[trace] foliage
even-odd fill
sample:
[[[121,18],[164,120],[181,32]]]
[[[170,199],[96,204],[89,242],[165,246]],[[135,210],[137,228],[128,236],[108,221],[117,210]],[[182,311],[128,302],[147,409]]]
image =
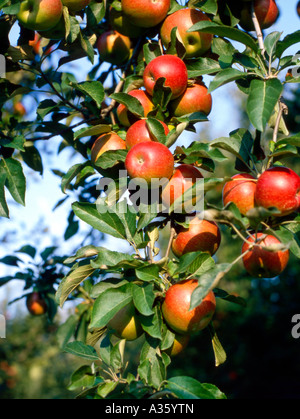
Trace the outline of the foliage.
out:
[[[101,233],[123,241],[131,247],[129,252],[113,251],[93,242],[77,250],[76,254],[57,258],[49,248],[41,256],[43,262],[33,268],[25,267],[14,276],[1,278],[0,286],[15,278],[24,280],[24,298],[30,288],[41,290],[52,309],[47,312],[52,321],[58,304],[62,309],[67,300],[79,302],[75,312],[59,327],[58,335],[61,349],[84,360],[85,364],[73,373],[70,388],[80,390],[81,398],[182,398],[221,399],[227,397],[218,388],[184,375],[169,378],[168,369],[173,361],[168,353],[176,337],[164,321],[161,306],[167,289],[174,283],[187,278],[196,278],[200,284],[193,295],[191,308],[198,306],[212,288],[219,300],[229,301],[238,306],[246,306],[245,300],[221,287],[220,281],[230,273],[241,259],[240,252],[222,263],[204,252],[193,252],[176,259],[171,255],[171,246],[176,227],[187,222],[187,218],[177,214],[175,204],[166,214],[155,204],[143,203],[135,208],[126,200],[121,199],[128,190],[131,181],[126,175],[119,179],[128,151],[107,151],[94,164],[90,158],[91,148],[99,135],[113,131],[125,138],[127,129],[118,122],[116,111],[118,104],[124,104],[136,119],[146,118],[139,102],[128,94],[132,89],[142,87],[145,66],[156,57],[165,53],[177,55],[185,61],[190,83],[210,77],[209,93],[232,82],[245,94],[246,110],[251,129],[239,127],[230,134],[209,142],[202,139],[185,147],[176,144],[183,132],[197,132],[197,124],[209,120],[205,114],[197,113],[174,117],[170,109],[171,95],[163,80],[158,80],[153,97],[154,109],[148,116],[148,126],[155,140],[171,148],[175,143],[174,156],[176,164],[185,163],[196,166],[204,173],[204,218],[216,222],[234,238],[245,241],[251,232],[273,233],[296,258],[300,258],[299,215],[295,213],[278,219],[276,209],[257,208],[243,216],[234,204],[223,207],[221,200],[213,202],[207,198],[229,180],[224,166],[229,160],[234,162],[230,176],[237,172],[248,172],[255,177],[274,165],[292,164],[292,158],[299,156],[300,139],[298,131],[289,132],[284,118],[287,108],[284,102],[286,86],[299,81],[299,77],[292,74],[285,80],[286,72],[297,65],[297,57],[285,55],[288,48],[300,42],[300,31],[286,36],[278,32],[272,32],[263,39],[238,28],[239,18],[233,3],[214,0],[189,2],[189,7],[198,7],[212,19],[196,23],[190,30],[209,33],[214,36],[211,51],[218,59],[204,56],[186,61],[184,45],[174,31],[168,51],[163,50],[157,38],[159,28],[150,28],[140,37],[132,40],[132,53],[129,61],[120,65],[103,63],[96,53],[96,39],[109,28],[109,7],[120,8],[119,1],[92,1],[84,11],[74,15],[64,8],[65,38],[58,41],[42,39],[43,47],[37,54],[29,43],[35,38],[32,31],[22,28],[17,46],[9,45],[8,36],[16,20],[19,2],[9,0],[1,2],[1,24],[3,28],[1,50],[7,60],[7,76],[0,80],[2,115],[0,126],[1,159],[0,164],[0,215],[8,218],[10,213],[6,198],[8,190],[17,205],[26,205],[26,181],[23,168],[25,164],[38,173],[43,173],[43,159],[36,144],[60,136],[60,151],[69,146],[82,157],[82,162],[55,174],[61,178],[61,192],[67,196],[59,199],[58,206],[76,195],[76,202],[70,204],[69,225],[64,237],[69,240],[78,233],[80,220]],[[125,306],[133,303],[143,331],[137,369],[134,373],[128,371],[126,352],[128,341],[116,338],[107,325]],[[20,116],[7,111],[7,105],[20,95],[35,98],[38,104],[32,119],[24,120]],[[70,71],[62,71],[61,67],[83,57],[88,57],[90,67],[87,80],[83,81]],[[211,323],[210,327],[212,346],[216,366],[224,363],[227,357]],[[18,266],[22,263],[18,256],[9,256],[0,262],[11,266]],[[107,178],[115,181],[116,187],[100,188],[98,180]],[[168,135],[163,135],[158,119],[173,127]],[[163,255],[159,247],[160,240],[166,236],[169,244]],[[19,250],[34,259],[36,249],[27,247]],[[170,13],[185,7],[172,0]],[[197,191],[197,184],[186,192],[186,198]],[[271,139],[267,135],[269,128],[274,132]]]

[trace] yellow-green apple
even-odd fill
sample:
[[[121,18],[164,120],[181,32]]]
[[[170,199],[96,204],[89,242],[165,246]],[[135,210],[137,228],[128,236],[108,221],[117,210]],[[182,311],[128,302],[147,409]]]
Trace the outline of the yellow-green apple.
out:
[[[144,85],[147,91],[151,95],[153,95],[154,88],[156,83],[159,78],[166,78],[164,86],[170,88],[172,92],[172,99],[175,99],[183,94],[187,88],[188,79],[188,75],[187,68],[184,62],[179,57],[172,55],[162,55],[153,59],[146,67],[143,74]]]
[[[231,181],[227,182],[224,186],[223,191],[223,201],[224,207],[231,202],[235,204],[241,213],[241,214],[246,215],[248,211],[255,207],[255,196],[256,186],[257,180],[251,175],[247,173],[242,173],[233,176]]]
[[[276,237],[259,232],[247,238],[248,243],[244,242],[242,249],[242,254],[248,251],[243,257],[243,263],[245,268],[250,275],[254,277],[265,278],[272,278],[281,274],[286,267],[289,261],[289,250],[283,250],[273,251],[264,249],[263,247],[268,247],[276,250],[276,247],[282,244]],[[251,248],[256,241],[257,245]]]
[[[111,30],[112,31],[107,31],[100,35],[96,45],[100,55],[100,59],[103,61],[111,63],[111,64],[120,65],[127,61],[130,55],[131,51],[131,42],[130,38],[123,35],[115,31]]]
[[[40,31],[39,34],[41,36],[44,38],[52,40],[60,40],[65,38],[66,34],[65,21],[63,15],[62,17],[56,26],[51,29],[52,30],[44,31]]]
[[[142,105],[144,110],[144,115],[146,118],[148,114],[154,109],[154,105],[149,94],[143,90],[139,89],[135,89],[127,93],[131,96],[134,97],[139,100],[139,101]],[[132,123],[137,121],[138,118],[135,115],[128,111],[128,109],[124,104],[120,104],[117,109],[117,115],[119,120],[122,125],[126,127],[130,127]]]
[[[121,339],[125,339],[129,341],[133,341],[142,335],[143,331],[134,306],[131,302],[123,308],[111,319],[107,325],[107,328],[112,331],[117,337]]]
[[[109,132],[111,133],[102,134],[94,143],[91,149],[91,160],[94,164],[102,154],[108,151],[121,150],[125,150],[126,148],[126,144],[124,140],[114,132]]]
[[[128,149],[129,150],[134,146],[139,143],[151,141],[155,141],[156,139],[155,138],[149,129],[146,119],[142,119],[136,122],[127,130],[126,139],[125,138],[127,150]],[[167,126],[164,122],[160,121],[159,121],[161,124],[163,128],[166,135],[170,132]]]
[[[174,254],[178,257],[180,257],[187,253],[199,251],[206,252],[212,256],[216,253],[219,248],[221,241],[221,235],[220,230],[218,226],[215,222],[205,220],[201,220],[197,215],[191,221],[188,228],[181,226],[177,229],[177,235],[173,241],[172,246],[172,250]]]
[[[144,28],[150,28],[155,26],[162,22],[165,18],[170,8],[171,2],[170,0],[121,0],[123,14],[135,25]]]
[[[165,351],[170,357],[174,357],[182,353],[187,346],[190,340],[190,336],[189,335],[185,335],[175,334],[175,338],[173,343],[172,346]]]
[[[203,178],[203,177],[199,170],[193,166],[187,164],[183,164],[175,168],[174,173],[170,180],[162,192],[162,202],[166,208],[170,208],[175,201],[177,200],[189,189],[198,181],[196,180]],[[181,209],[188,208],[188,204],[196,205],[196,197],[192,197],[192,199],[187,202],[182,202]],[[184,212],[190,212],[189,210]]]
[[[38,316],[44,315],[48,311],[48,307],[46,302],[38,292],[34,291],[33,293],[29,294],[27,298],[26,299],[26,304],[27,308],[31,315]]]
[[[155,187],[158,185],[154,182],[159,180],[163,183],[165,183],[169,180],[173,173],[174,167],[174,157],[170,150],[164,145],[157,142],[150,141],[137,144],[129,150],[125,162],[125,167],[131,179],[146,181],[147,185]]]
[[[21,25],[28,29],[33,30],[40,31],[49,30],[56,26],[62,17],[63,7],[61,0],[25,0],[21,1],[19,13],[18,12],[17,17]]]
[[[204,83],[195,83],[190,86],[188,86],[185,92],[181,96],[174,100],[170,101],[170,109],[173,116],[178,117],[196,112],[201,112],[207,116],[210,114],[212,107],[212,97]]]
[[[135,38],[139,38],[145,31],[145,29],[132,24],[129,19],[125,16],[122,10],[117,10],[111,6],[109,10],[109,22],[113,30],[114,30],[124,35],[134,39]]]
[[[255,200],[257,205],[266,208],[277,208],[280,212],[277,216],[285,216],[290,214],[297,210],[300,206],[300,177],[292,169],[285,167],[275,167],[275,166],[262,173],[257,182],[255,194]]]
[[[254,0],[253,4],[256,15],[261,28],[262,29],[266,29],[270,27],[275,23],[279,16],[279,10],[275,0]],[[254,31],[255,29],[251,14],[251,2],[243,2],[242,9],[240,13],[240,20],[239,24],[244,30],[249,31]]]
[[[162,305],[162,310],[163,316],[166,322],[172,330],[179,334],[192,334],[202,330],[208,326],[212,319],[216,309],[216,299],[213,291],[210,291],[198,306],[191,310],[190,311],[191,302],[191,298],[194,291],[199,285],[198,280],[194,279],[180,281],[173,285],[167,290],[164,301]]]
[[[213,35],[199,31],[189,32],[188,31],[193,25],[201,21],[210,21],[209,17],[201,11],[196,9],[188,8],[186,9],[181,9],[171,14],[165,19],[161,28],[161,38],[164,45],[167,48],[171,41],[171,35],[173,28],[177,27],[180,38],[186,50],[185,58],[189,59],[201,56],[209,50],[211,46]]]
[[[70,12],[74,13],[82,10],[92,1],[90,0],[62,0],[63,5],[67,7],[68,8]]]

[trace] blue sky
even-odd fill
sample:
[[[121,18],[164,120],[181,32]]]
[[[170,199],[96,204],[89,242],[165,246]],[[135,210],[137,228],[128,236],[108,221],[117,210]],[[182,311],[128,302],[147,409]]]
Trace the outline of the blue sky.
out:
[[[27,244],[36,245],[41,249],[57,243],[60,247],[60,254],[66,254],[79,246],[82,237],[63,243],[63,236],[66,226],[66,221],[72,200],[68,200],[66,205],[53,212],[54,205],[64,196],[60,190],[59,178],[53,175],[51,169],[60,169],[66,171],[74,164],[82,160],[71,156],[70,150],[66,149],[57,156],[56,152],[60,143],[60,139],[52,139],[48,146],[53,153],[44,159],[44,173],[42,177],[26,168],[26,174],[28,178],[28,186],[25,208],[15,205],[8,198],[11,215],[10,220],[0,220],[1,234],[10,233],[11,240],[0,248],[0,258]],[[209,127],[207,141],[221,136],[228,136],[229,132],[239,127],[239,108],[231,99],[233,85],[221,87],[213,93],[213,109],[209,117],[210,122],[204,124],[205,128]],[[280,18],[276,24],[266,32],[278,31],[283,32],[283,36],[300,29],[300,19],[296,13],[296,0],[277,0],[281,13]],[[0,314],[1,312],[1,302],[8,291],[11,299],[19,296],[22,291],[19,281],[13,281],[4,289],[0,290]],[[91,69],[88,60],[84,59],[73,63],[71,70],[84,81],[86,73]],[[199,134],[183,134],[175,145],[183,145],[199,138]],[[112,249],[127,250],[123,243],[114,239],[107,241],[106,245]],[[0,264],[0,277],[11,274],[11,269]],[[36,224],[42,225],[46,230],[44,234],[36,235]],[[289,49],[287,53],[293,56],[300,48],[300,44]],[[62,67],[61,71],[70,71],[70,67]],[[81,228],[86,231],[86,227],[81,222]],[[205,80],[208,84],[211,78],[206,77]],[[19,32],[16,27],[15,35]]]

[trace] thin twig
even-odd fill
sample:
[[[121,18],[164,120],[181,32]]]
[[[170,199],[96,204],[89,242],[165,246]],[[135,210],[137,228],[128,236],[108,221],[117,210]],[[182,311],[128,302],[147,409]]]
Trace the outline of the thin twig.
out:
[[[255,12],[254,6],[254,2],[252,2],[251,9],[251,15],[252,19],[255,29],[257,35],[258,41],[262,56],[264,56],[266,51],[265,49],[263,36],[261,28]]]

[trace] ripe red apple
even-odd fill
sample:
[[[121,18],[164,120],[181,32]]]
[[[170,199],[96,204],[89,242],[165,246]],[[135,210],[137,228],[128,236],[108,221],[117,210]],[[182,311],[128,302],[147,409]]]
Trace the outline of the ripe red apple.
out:
[[[74,13],[82,10],[92,1],[90,0],[62,0],[63,5],[67,7],[68,8],[70,12]]]
[[[151,186],[151,181],[160,180],[167,181],[172,176],[174,168],[174,157],[170,150],[163,144],[151,141],[136,144],[128,153],[125,162],[125,167],[131,179],[141,179],[146,181],[148,186]]]
[[[130,38],[123,35],[115,31],[110,30],[101,34],[97,42],[96,46],[98,50],[100,55],[100,59],[111,64],[120,65],[127,61],[130,55],[131,49],[131,43]]]
[[[172,246],[172,250],[174,254],[178,257],[180,257],[187,253],[200,251],[209,253],[212,257],[216,253],[219,248],[221,241],[221,234],[218,225],[214,222],[199,219],[196,215],[191,221],[188,228],[179,227],[177,231],[177,235],[173,241]]]
[[[31,314],[35,316],[39,316],[43,315],[47,312],[48,308],[47,304],[46,302],[38,292],[34,292],[30,294],[29,294],[26,300],[26,305],[28,310]]]
[[[279,16],[279,10],[275,0],[254,0],[254,8],[258,21],[260,25],[261,29],[266,29],[270,27],[275,23]],[[239,24],[244,30],[249,31],[254,31],[255,29],[252,19],[251,14],[251,2],[244,2],[241,12],[241,16]]]
[[[115,133],[113,132],[109,132],[111,133],[102,134],[94,143],[91,150],[91,160],[94,164],[100,156],[104,153],[108,151],[119,150],[124,150],[126,149],[126,145],[124,140]]]
[[[144,71],[143,77],[144,81],[144,85],[148,93],[152,96],[154,89],[156,83],[159,78],[166,78],[165,87],[169,87],[172,92],[172,99],[175,99],[183,94],[187,88],[188,78],[188,74],[187,69],[185,63],[181,59],[176,56],[170,55],[163,55],[155,58],[147,65]]]
[[[130,38],[139,38],[145,31],[145,29],[132,24],[129,19],[125,16],[122,10],[119,11],[112,7],[110,7],[109,12],[109,22],[113,30],[114,30]]]
[[[25,106],[20,102],[15,102],[13,106],[13,114],[16,116],[22,117],[27,114],[25,113],[27,112]]]
[[[171,347],[166,350],[166,352],[170,357],[174,357],[182,353],[187,346],[190,340],[190,336],[188,335],[184,335],[176,334],[175,337],[174,341]]]
[[[198,181],[196,180],[203,178],[203,177],[199,170],[193,166],[186,164],[182,164],[176,168],[173,175],[168,183],[162,192],[162,202],[168,209],[178,199],[189,189]],[[189,202],[187,203],[182,203],[182,209],[191,203]],[[192,205],[196,205],[196,198],[191,200]]]
[[[297,210],[300,206],[300,177],[292,170],[286,167],[273,167],[263,172],[259,178],[256,186],[255,199],[257,205],[266,208],[276,207],[280,212],[279,216],[286,216]]]
[[[147,121],[145,118],[134,123],[128,130],[126,136],[126,146],[129,151],[133,146],[134,146],[139,143],[151,141],[155,141],[155,138],[148,128]],[[169,132],[169,130],[167,126],[164,122],[160,121],[159,121],[162,125],[164,129],[166,136]]]
[[[210,113],[212,108],[212,96],[208,92],[207,87],[202,83],[196,83],[192,85],[187,87],[186,91],[181,96],[174,100],[170,101],[170,109],[174,117],[178,117],[196,112],[203,112],[207,117]]]
[[[190,310],[191,300],[192,294],[199,284],[196,279],[190,279],[181,281],[170,287],[166,293],[164,301],[162,305],[162,311],[164,319],[171,329],[180,334],[192,334],[200,331],[207,327],[211,321],[216,309],[216,298],[212,290],[208,294],[196,308]]]
[[[63,7],[61,0],[25,0],[21,2],[19,13],[17,14],[17,18],[23,27],[32,30],[40,31],[49,30],[56,26],[62,17]]]
[[[164,20],[170,8],[171,3],[170,0],[121,0],[123,14],[128,18],[130,22],[137,26],[144,28],[148,28],[156,26]]]
[[[258,240],[265,236],[267,237],[258,243],[260,246],[253,247],[243,258],[244,267],[251,276],[262,278],[272,278],[281,274],[287,266],[289,259],[289,251],[287,250],[274,252],[263,249],[261,246],[270,246],[279,245],[281,242],[275,237],[271,235],[266,235],[263,233],[257,233],[256,239]],[[242,248],[242,254],[248,250],[251,245],[245,242]],[[255,236],[246,238],[251,243],[255,243]]]
[[[177,27],[180,36],[186,50],[185,58],[189,59],[201,56],[210,49],[213,37],[213,35],[199,31],[189,32],[188,31],[193,25],[201,21],[210,21],[208,16],[200,10],[188,8],[189,9],[181,9],[169,15],[165,20],[161,28],[161,38],[164,45],[167,48],[171,41],[171,34],[173,28]]]
[[[114,331],[114,333],[118,338],[123,339],[130,341],[134,340],[141,336],[143,332],[140,321],[139,321],[134,305],[130,303],[119,311],[109,322],[107,325],[107,328],[112,331]]]
[[[242,173],[233,176],[231,181],[227,182],[224,186],[223,191],[223,202],[224,206],[231,202],[235,204],[241,213],[241,214],[246,215],[248,211],[255,207],[255,196],[256,186],[257,180],[251,175],[247,173]]]
[[[143,90],[139,89],[135,89],[127,93],[131,96],[134,97],[139,100],[143,107],[144,111],[144,115],[146,118],[148,114],[154,109],[154,105],[149,94]],[[117,115],[119,120],[122,125],[126,127],[130,127],[133,122],[136,122],[137,118],[136,116],[129,112],[126,106],[122,104],[120,104],[117,109]]]
[[[298,16],[300,17],[300,0],[297,5],[297,10],[296,8]]]

